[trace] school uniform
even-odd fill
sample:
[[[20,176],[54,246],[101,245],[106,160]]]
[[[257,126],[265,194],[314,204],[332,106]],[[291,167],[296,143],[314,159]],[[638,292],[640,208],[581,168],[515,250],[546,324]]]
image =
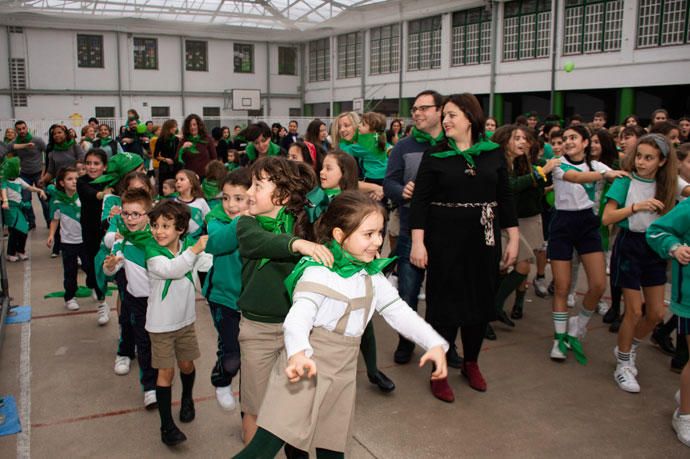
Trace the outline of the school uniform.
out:
[[[208,204],[204,198],[195,198],[191,201],[184,201],[178,195],[174,201],[187,205],[191,214],[191,218],[189,222],[188,236],[196,240],[204,233],[204,220],[206,216],[211,210]]]
[[[571,170],[582,172],[596,171],[603,174],[611,170],[608,166],[597,161],[591,161],[592,170],[584,160],[577,162],[570,161],[567,156],[562,156],[562,165],[552,171],[555,196],[555,211],[550,225],[547,255],[551,260],[572,260],[573,249],[577,251],[579,255],[602,251],[602,241],[599,231],[600,221],[593,211],[595,204],[595,183],[578,184],[564,180],[565,173]]]
[[[79,178],[77,182],[77,193],[82,204],[81,215],[82,236],[87,255],[91,259],[95,260],[100,248],[101,242],[105,232],[99,218],[101,214],[102,206],[102,200],[97,199],[97,194],[104,189],[104,184],[91,184],[91,179],[86,175]],[[97,281],[95,263],[92,263],[90,272],[86,274],[92,278],[96,288],[97,297],[103,300],[105,291]]]
[[[1,187],[6,190],[8,201],[9,209],[3,209],[3,221],[8,227],[9,234],[8,237],[7,256],[14,256],[18,253],[24,253],[29,228],[29,224],[23,211],[22,198],[22,191],[27,189],[31,186],[22,179],[18,177],[12,180],[3,180]]]
[[[359,134],[355,143],[341,142],[340,147],[342,150],[354,157],[358,161],[364,181],[377,184],[382,185],[385,177],[388,160],[388,152],[391,146],[387,145],[384,151],[380,150],[377,142],[377,134],[372,133],[368,134]]]

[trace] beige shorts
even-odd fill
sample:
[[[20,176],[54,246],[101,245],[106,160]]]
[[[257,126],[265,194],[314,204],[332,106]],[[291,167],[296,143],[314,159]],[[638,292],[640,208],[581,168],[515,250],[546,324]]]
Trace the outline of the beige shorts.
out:
[[[151,363],[153,368],[161,369],[164,368],[174,368],[176,361],[192,361],[200,357],[200,352],[196,335],[194,323],[172,332],[154,333],[149,332],[151,343],[152,358]]]
[[[240,324],[239,340],[241,356],[240,387],[240,399],[242,410],[245,414],[257,416],[268,386],[270,374],[284,347],[283,323],[264,323],[250,320],[242,317]]]
[[[389,215],[388,228],[388,232],[390,236],[395,237],[399,236],[400,228],[400,212],[398,207],[391,211]]]
[[[518,256],[516,262],[527,261],[531,263],[535,260],[535,256],[531,247],[521,232],[520,231],[519,246],[519,251]],[[508,234],[506,230],[501,230],[502,247],[504,251],[509,239]]]
[[[544,246],[543,229],[542,219],[541,215],[535,215],[535,216],[519,219],[519,231],[529,245],[534,250],[543,250]]]

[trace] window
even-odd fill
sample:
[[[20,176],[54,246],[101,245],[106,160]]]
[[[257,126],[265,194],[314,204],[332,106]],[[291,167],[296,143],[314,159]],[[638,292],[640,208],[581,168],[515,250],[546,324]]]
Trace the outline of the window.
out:
[[[134,69],[154,70],[158,69],[157,39],[153,38],[143,38],[133,37],[134,57]]]
[[[550,48],[551,6],[551,0],[517,0],[504,4],[504,26],[503,37],[504,41],[503,60],[508,61],[549,57]]]
[[[297,53],[297,49],[293,47],[279,47],[278,50],[279,57],[278,64],[278,71],[279,75],[297,75],[296,69]]]
[[[309,80],[310,82],[330,80],[330,41],[327,37],[322,39],[309,42]]]
[[[26,78],[26,63],[24,58],[10,58],[10,74],[11,86],[14,93],[12,99],[12,103],[14,107],[27,107],[28,105],[27,95],[23,92],[27,89]]]
[[[621,46],[624,0],[566,0],[563,55],[615,51],[619,51]]]
[[[338,44],[338,79],[359,77],[361,73],[362,40],[361,32],[354,32],[338,36],[337,42]]]
[[[115,107],[97,107],[99,106],[95,107],[95,117],[99,119],[104,118],[115,118]]]
[[[202,111],[204,122],[205,128],[206,126],[206,131],[210,134],[213,128],[220,127],[220,116],[221,112],[220,107],[203,107]]]
[[[460,11],[453,14],[452,24],[452,45],[451,66],[457,66],[490,62],[491,32],[491,13],[482,8],[475,8],[470,10]]]
[[[185,40],[185,49],[186,71],[208,71],[207,48],[207,42],[203,41]]]
[[[400,67],[400,26],[396,24],[377,28],[371,29],[370,34],[370,74],[382,74],[398,72]]]
[[[688,0],[639,0],[637,48],[642,48],[690,43],[690,32],[688,24]]]
[[[23,34],[23,27],[19,26],[8,26],[8,29],[9,33]]]
[[[234,73],[254,73],[253,65],[254,45],[248,44],[243,44],[235,43],[233,48],[234,68]]]
[[[436,69],[440,68],[441,64],[441,16],[438,16],[409,22],[408,27],[408,62],[407,67],[409,71],[419,70]]]
[[[151,109],[151,117],[156,118],[169,118],[170,116],[170,107],[164,106],[152,106]]]
[[[103,68],[103,35],[89,35],[77,34],[78,67],[87,68]]]

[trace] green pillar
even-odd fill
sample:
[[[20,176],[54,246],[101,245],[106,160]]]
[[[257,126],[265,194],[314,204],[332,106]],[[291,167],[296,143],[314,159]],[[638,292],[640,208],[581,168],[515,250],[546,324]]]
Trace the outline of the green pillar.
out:
[[[564,93],[561,91],[554,91],[553,96],[553,100],[551,105],[552,107],[552,114],[558,115],[563,121],[564,117],[564,108],[565,104]]]
[[[334,117],[338,115],[342,112],[342,102],[335,102],[334,100],[333,105],[333,113],[330,115]]]
[[[635,107],[636,103],[635,98],[635,88],[621,88],[619,91],[619,108],[618,119],[620,123],[623,123],[624,119],[628,116],[635,113]]]
[[[411,102],[412,101],[408,98],[402,97],[404,98],[399,99],[398,110],[398,116],[402,117],[406,117],[410,116]]]
[[[303,111],[305,117],[309,117],[313,116],[313,108],[312,104],[304,104]]]
[[[504,123],[504,98],[502,94],[497,93],[494,94],[493,107],[493,115],[497,122],[498,127]]]

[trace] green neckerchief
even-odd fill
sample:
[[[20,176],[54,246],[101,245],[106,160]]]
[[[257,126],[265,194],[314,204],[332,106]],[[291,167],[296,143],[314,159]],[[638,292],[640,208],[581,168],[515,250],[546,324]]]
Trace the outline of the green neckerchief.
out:
[[[53,145],[53,149],[57,151],[66,151],[70,149],[74,144],[75,146],[75,140],[73,139],[68,140],[70,141],[66,141],[59,144],[55,144]]]
[[[80,196],[76,192],[70,197],[64,192],[56,188],[53,194],[54,199],[60,203],[60,211],[69,217],[77,221],[80,221],[80,206],[76,204]]]
[[[217,181],[214,180],[204,179],[201,185],[204,196],[206,200],[216,199],[220,191]]]
[[[245,152],[250,161],[254,161],[257,157],[257,152],[255,147],[253,143],[249,143],[246,147]],[[269,145],[266,156],[279,156],[281,149],[276,143],[270,142]]]
[[[240,166],[240,165],[234,162],[227,162],[225,166],[227,171],[230,172],[231,172],[239,168]]]
[[[554,338],[558,341],[558,345],[559,349],[562,353],[567,355],[568,351],[572,350],[577,362],[582,365],[586,365],[587,361],[582,345],[578,338],[572,336],[565,333],[555,333]]]
[[[433,146],[440,142],[444,137],[444,132],[442,128],[438,136],[434,138],[428,133],[424,131],[419,130],[415,127],[413,127],[411,133],[415,140],[419,143],[424,143]]]
[[[386,151],[380,150],[378,143],[379,136],[383,134],[375,133],[368,133],[364,134],[359,134],[357,144],[366,150],[371,154],[380,156],[382,155],[386,156]]]
[[[347,140],[343,138],[340,138],[339,143],[340,148],[342,149],[342,145],[351,145],[355,143],[357,143],[359,137],[359,133],[358,129],[355,129],[355,131],[353,135],[352,140]]]
[[[479,140],[479,141],[470,146],[469,148],[463,151],[458,148],[454,139],[448,137],[448,143],[451,148],[451,150],[431,154],[432,157],[445,158],[455,156],[463,156],[470,167],[475,167],[474,157],[485,151],[490,151],[499,147],[499,145],[489,140],[483,135]]]
[[[276,234],[282,234],[286,233],[293,234],[295,221],[295,217],[286,211],[285,207],[282,207],[275,218],[264,216],[257,216],[255,217],[257,221],[264,230]],[[261,268],[271,261],[267,258],[264,258],[258,263],[257,270]]]
[[[9,138],[5,136],[3,139],[3,144],[7,145],[8,144],[12,142]],[[15,139],[16,141],[16,136]]]
[[[582,183],[580,184],[585,190],[588,197],[591,201],[594,201],[596,196],[596,182],[590,182],[588,183]],[[585,172],[573,165],[565,163],[561,163],[560,168],[565,172],[571,171],[581,172]]]
[[[102,137],[98,139],[99,146],[102,147],[109,145],[112,141],[112,137],[108,136],[109,137]],[[114,155],[117,152],[113,152]]]
[[[174,192],[167,195],[160,195],[156,196],[156,200],[159,201],[163,199],[173,199],[178,197],[180,193]]]
[[[188,152],[192,154],[198,154],[199,152],[196,146],[200,143],[205,144],[208,142],[204,139],[200,139],[202,138],[198,135],[193,136],[186,136],[185,141],[191,142],[193,146],[182,148],[180,148],[177,159],[180,163],[184,164],[183,157],[184,153]]]
[[[18,135],[15,141],[16,144],[25,144],[30,143],[33,138],[31,132],[27,132],[27,135],[24,137],[22,137]]]
[[[341,193],[340,188],[324,189],[320,187],[316,187],[309,192],[306,196],[307,200],[307,204],[305,207],[305,211],[309,219],[310,223],[313,223],[325,212],[333,198]]]
[[[324,245],[333,253],[334,260],[333,266],[328,269],[342,277],[348,278],[364,269],[368,275],[374,275],[379,273],[391,263],[397,259],[397,257],[387,258],[378,258],[366,263],[357,259],[342,248],[335,240],[332,240]],[[306,268],[312,266],[326,266],[321,263],[316,261],[310,257],[302,257],[289,276],[285,279],[284,283],[291,298],[296,284],[303,274]]]
[[[210,212],[206,215],[205,220],[208,223],[214,220],[216,220],[222,223],[231,223],[232,219],[225,211],[222,205],[217,205],[212,208]]]
[[[175,257],[169,249],[161,246],[156,242],[154,238],[152,238],[146,243],[145,252],[145,256],[146,260],[158,256],[164,256],[169,259],[174,259]],[[178,256],[182,254],[187,249],[196,243],[192,238],[185,238],[182,242]],[[161,300],[165,299],[169,290],[172,280],[173,279],[166,279],[163,288]],[[193,284],[194,282],[191,270],[184,275]]]
[[[233,141],[232,140],[229,136],[227,139],[223,138],[220,139],[220,141],[228,145],[229,146],[231,145]]]
[[[117,232],[123,236],[123,240],[129,242],[137,248],[145,251],[148,246],[153,239],[149,224],[147,224],[143,230],[130,231],[122,221],[117,221]]]

